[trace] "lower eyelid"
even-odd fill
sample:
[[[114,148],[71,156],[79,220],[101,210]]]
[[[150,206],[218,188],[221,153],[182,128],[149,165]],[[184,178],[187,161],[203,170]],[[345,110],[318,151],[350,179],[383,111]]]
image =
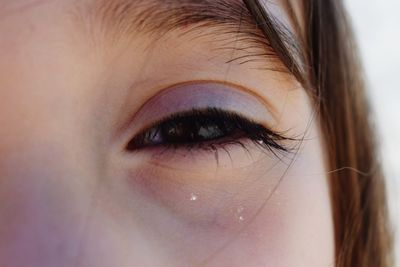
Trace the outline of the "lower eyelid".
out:
[[[278,183],[281,171],[279,167],[274,170],[271,168],[268,177],[265,172],[254,173],[255,167],[233,171],[207,172],[198,171],[198,172],[169,169],[149,164],[141,167],[140,169],[132,170],[128,173],[128,178],[133,190],[138,190],[141,195],[149,201],[153,201],[158,205],[167,210],[175,217],[179,219],[186,224],[198,227],[233,230],[241,227],[244,220],[251,217],[263,203],[266,198],[258,196],[267,196],[272,189]]]
[[[271,162],[280,160],[277,156],[249,139],[243,137],[242,139],[221,141],[221,143],[197,144],[190,147],[186,145],[176,146],[173,145],[148,148],[138,152],[143,160],[148,163],[157,166],[162,166],[168,168],[186,170],[202,168],[205,170],[245,168],[252,165],[258,161],[262,161],[266,159]]]

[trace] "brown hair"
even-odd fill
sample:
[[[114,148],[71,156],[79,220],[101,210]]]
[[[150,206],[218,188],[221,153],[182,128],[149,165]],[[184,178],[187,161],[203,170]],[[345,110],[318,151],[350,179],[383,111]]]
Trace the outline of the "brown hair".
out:
[[[336,266],[341,267],[359,266],[368,267],[385,267],[392,266],[392,242],[388,225],[388,214],[384,179],[377,157],[376,144],[370,116],[369,106],[366,100],[364,86],[357,52],[342,1],[338,0],[313,0],[303,1],[303,10],[305,34],[299,47],[290,43],[284,31],[276,30],[283,27],[274,27],[275,20],[260,0],[245,0],[244,2],[256,21],[258,26],[271,41],[271,45],[286,66],[308,90],[314,101],[324,135],[330,170],[330,179],[335,228],[336,256]]]

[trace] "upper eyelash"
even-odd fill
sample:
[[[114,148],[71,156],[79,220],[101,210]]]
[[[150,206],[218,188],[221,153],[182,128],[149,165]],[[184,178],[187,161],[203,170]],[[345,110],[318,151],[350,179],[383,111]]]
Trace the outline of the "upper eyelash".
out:
[[[165,123],[175,121],[179,119],[190,117],[199,117],[197,118],[213,117],[219,120],[229,120],[234,123],[235,127],[245,133],[243,137],[253,141],[256,145],[273,153],[276,154],[277,151],[282,152],[290,152],[291,149],[281,143],[284,141],[295,139],[286,137],[282,134],[273,131],[250,119],[231,111],[228,111],[217,108],[207,108],[203,109],[196,109],[171,115],[154,123],[149,127],[143,130],[133,138],[132,138],[125,148],[129,151],[133,151],[139,149],[142,142],[148,132],[155,129]],[[246,149],[246,146],[240,141],[229,137],[225,140],[210,140],[207,145],[208,147],[203,146],[205,142],[199,143],[163,144],[163,146],[175,148],[185,146],[190,149],[194,147],[207,148],[214,150],[216,146],[222,146],[228,144],[237,144]]]

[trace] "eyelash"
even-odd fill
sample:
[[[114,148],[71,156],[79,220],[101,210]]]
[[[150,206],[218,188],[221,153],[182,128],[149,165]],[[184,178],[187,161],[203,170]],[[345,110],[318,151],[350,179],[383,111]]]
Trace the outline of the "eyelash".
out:
[[[224,110],[217,108],[207,108],[205,109],[197,109],[172,115],[155,123],[138,134],[127,144],[126,150],[130,152],[151,147],[161,146],[174,149],[185,148],[190,150],[194,149],[215,150],[219,148],[223,148],[227,145],[235,144],[240,146],[247,150],[246,144],[242,141],[248,139],[258,146],[276,155],[276,152],[288,152],[291,150],[282,144],[283,141],[294,140],[268,129],[260,124],[234,112]],[[209,133],[212,129],[220,133],[207,139],[199,134],[201,129]],[[166,130],[171,130],[172,138],[164,135]],[[189,132],[182,133],[190,127]],[[173,133],[178,133],[174,138]],[[179,137],[179,130],[181,130],[181,134]],[[185,141],[181,137],[187,138]],[[190,130],[198,130],[194,131],[190,132]],[[190,133],[189,137],[186,133]]]

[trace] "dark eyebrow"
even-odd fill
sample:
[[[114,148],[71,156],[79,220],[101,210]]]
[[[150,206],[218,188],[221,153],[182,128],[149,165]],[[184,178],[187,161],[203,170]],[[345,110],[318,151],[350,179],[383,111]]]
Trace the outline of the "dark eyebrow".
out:
[[[242,64],[252,61],[265,61],[266,57],[283,61],[284,69],[279,71],[288,71],[297,76],[296,69],[296,60],[301,58],[298,39],[294,33],[290,31],[289,27],[267,13],[267,9],[257,6],[263,10],[258,10],[254,3],[260,1],[224,0],[96,0],[90,10],[100,22],[105,31],[113,34],[114,38],[140,33],[147,34],[158,38],[171,31],[178,29],[190,31],[203,28],[214,29],[214,33],[220,36],[227,35],[236,36],[231,40],[226,42],[226,48],[242,49],[245,53],[249,48],[252,52],[233,59],[228,62],[237,61]],[[238,42],[246,44],[242,47],[236,46]],[[281,56],[287,54],[292,55],[289,59]]]

